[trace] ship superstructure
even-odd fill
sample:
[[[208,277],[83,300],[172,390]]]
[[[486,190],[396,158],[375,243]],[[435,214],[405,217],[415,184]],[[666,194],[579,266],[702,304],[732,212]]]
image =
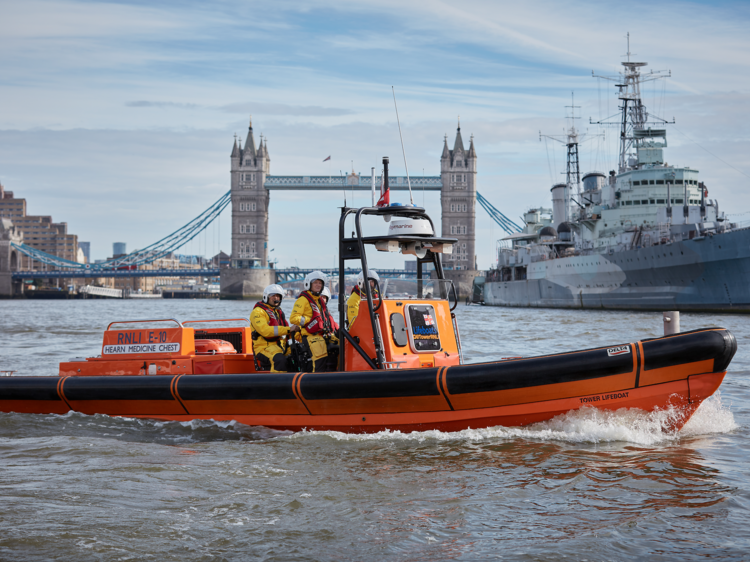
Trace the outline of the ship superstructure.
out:
[[[750,272],[750,231],[727,221],[716,200],[708,198],[708,188],[700,179],[698,169],[667,164],[664,156],[667,140],[666,121],[649,114],[640,97],[641,83],[668,76],[659,72],[642,73],[646,63],[631,61],[629,56],[616,83],[620,104],[619,127],[620,146],[617,172],[589,172],[578,181],[578,133],[573,125],[567,132],[568,162],[567,181],[553,186],[551,190],[553,207],[551,227],[542,227],[504,238],[506,246],[499,249],[497,269],[489,272],[484,285],[484,302],[491,305],[704,310],[750,310],[750,293],[746,281]]]

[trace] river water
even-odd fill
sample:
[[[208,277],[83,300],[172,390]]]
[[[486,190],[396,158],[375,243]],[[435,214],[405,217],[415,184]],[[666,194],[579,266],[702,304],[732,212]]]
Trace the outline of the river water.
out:
[[[610,414],[589,408],[529,427],[403,434],[347,435],[329,432],[292,433],[211,421],[181,423],[70,414],[58,417],[0,413],[0,560],[155,560],[160,561],[293,560],[660,560],[747,559],[750,555],[750,430],[750,344],[750,316],[682,314],[682,330],[718,325],[732,330],[740,346],[719,394],[705,402],[679,434],[663,433],[660,416],[630,410]],[[101,332],[111,320],[173,317],[183,319],[248,316],[253,304],[222,301],[0,301],[0,370],[15,370],[24,375],[56,375],[60,360],[100,353]],[[467,362],[511,356],[526,356],[623,343],[662,335],[660,313],[508,309],[458,306]]]

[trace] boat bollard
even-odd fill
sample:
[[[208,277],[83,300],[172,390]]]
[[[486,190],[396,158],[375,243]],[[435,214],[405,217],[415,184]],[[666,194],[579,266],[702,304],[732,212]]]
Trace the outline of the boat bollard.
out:
[[[680,332],[680,315],[679,311],[668,311],[663,313],[664,334],[665,336],[675,334]]]

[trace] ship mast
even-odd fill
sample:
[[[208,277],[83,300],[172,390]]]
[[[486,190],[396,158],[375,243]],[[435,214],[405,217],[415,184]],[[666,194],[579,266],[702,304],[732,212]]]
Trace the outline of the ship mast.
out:
[[[619,124],[607,121],[590,121],[591,124],[619,126],[620,130],[620,140],[618,173],[622,173],[637,167],[639,161],[631,151],[640,145],[642,135],[637,135],[635,131],[646,131],[650,125],[661,125],[671,123],[663,119],[649,114],[642,102],[640,90],[641,84],[663,78],[671,77],[671,71],[650,71],[648,75],[642,75],[640,69],[649,63],[631,61],[629,31],[627,37],[627,60],[621,63],[624,69],[617,77],[612,77],[597,75],[592,71],[592,76],[616,82],[616,86],[619,90],[618,97],[621,102]],[[653,117],[653,121],[648,120]]]
[[[580,200],[581,195],[580,182],[580,173],[578,151],[578,133],[575,127],[575,119],[581,119],[575,116],[575,109],[581,107],[574,104],[574,95],[571,91],[571,106],[565,106],[571,108],[570,123],[570,127],[567,134],[567,166],[566,183],[570,191],[575,183],[577,196]]]
[[[567,222],[571,220],[571,214],[570,205],[573,200],[571,195],[574,189],[579,201],[581,196],[579,158],[578,153],[579,135],[575,125],[575,120],[581,118],[575,116],[575,110],[581,106],[576,106],[574,102],[574,95],[571,91],[571,106],[564,106],[571,109],[571,114],[566,118],[570,119],[570,127],[566,130],[565,135],[543,135],[540,130],[540,139],[545,138],[550,139],[565,144],[567,148],[567,159],[566,184],[564,196],[565,202],[565,214],[564,221]]]

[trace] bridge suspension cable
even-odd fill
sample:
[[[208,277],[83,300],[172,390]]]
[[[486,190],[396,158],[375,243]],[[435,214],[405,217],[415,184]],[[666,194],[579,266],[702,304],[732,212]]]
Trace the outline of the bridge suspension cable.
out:
[[[507,234],[513,234],[522,231],[522,227],[512,221],[495,207],[484,197],[478,192],[476,194],[477,200],[481,206],[485,209],[490,216]]]
[[[114,269],[129,266],[136,266],[150,263],[173,252],[189,242],[212,223],[231,202],[231,191],[228,191],[217,201],[190,222],[163,238],[144,248],[123,256],[117,257],[98,264],[83,264],[64,259],[41,251],[25,244],[13,244],[21,253],[45,264],[61,268],[82,269]]]

